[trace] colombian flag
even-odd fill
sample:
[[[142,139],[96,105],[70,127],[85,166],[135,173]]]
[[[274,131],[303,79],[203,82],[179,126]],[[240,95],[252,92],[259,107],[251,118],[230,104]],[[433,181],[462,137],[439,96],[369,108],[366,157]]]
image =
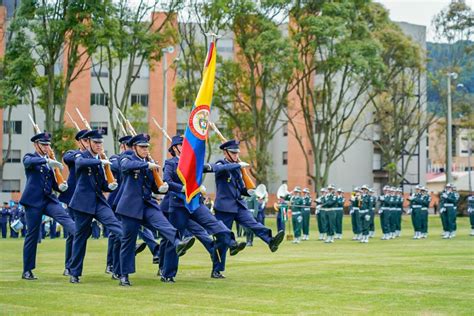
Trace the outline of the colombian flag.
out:
[[[186,206],[191,213],[199,207],[199,199],[196,195],[200,192],[200,186],[202,183],[202,178],[205,155],[205,148],[208,131],[210,111],[210,107],[212,99],[215,75],[216,63],[216,52],[214,40],[210,45],[204,65],[203,78],[199,91],[188,120],[188,124],[185,133],[179,162],[177,172],[180,179],[185,185],[185,194]]]

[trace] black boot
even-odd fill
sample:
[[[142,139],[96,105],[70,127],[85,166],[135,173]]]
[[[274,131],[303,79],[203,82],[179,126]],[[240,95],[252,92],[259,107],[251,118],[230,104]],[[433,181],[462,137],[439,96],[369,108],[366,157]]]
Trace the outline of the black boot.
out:
[[[122,286],[131,286],[131,284],[128,278],[128,275],[124,275],[120,277],[120,280],[119,285]]]
[[[230,251],[230,256],[234,256],[244,249],[246,249],[245,248],[247,244],[244,242],[240,242],[238,243],[237,243],[229,249]]]
[[[285,231],[279,231],[271,240],[269,244],[269,247],[272,252],[274,252],[278,250],[278,246],[280,245],[284,238],[285,233],[283,232]]]
[[[188,249],[190,249],[193,245],[195,241],[195,237],[187,237],[180,241],[179,243],[176,247],[176,253],[180,256],[184,255]]]
[[[142,242],[144,243],[137,244],[135,248],[135,255],[136,255],[142,252],[146,247],[146,243]]]
[[[219,272],[221,271],[213,271],[211,274],[211,278],[218,279],[224,279],[225,277],[224,275]]]
[[[72,276],[71,274],[70,279],[70,283],[71,283],[75,284],[80,283],[80,280],[78,276]]]
[[[37,280],[37,277],[33,274],[31,270],[27,271],[22,274],[22,279],[29,280]]]

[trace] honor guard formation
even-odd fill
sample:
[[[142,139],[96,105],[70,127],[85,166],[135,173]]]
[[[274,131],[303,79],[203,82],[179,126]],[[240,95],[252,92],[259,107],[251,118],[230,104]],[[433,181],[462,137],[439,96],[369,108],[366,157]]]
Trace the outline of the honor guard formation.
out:
[[[373,190],[366,185],[354,189],[349,201],[345,199],[343,190],[331,185],[323,189],[315,200],[309,189],[296,186],[290,193],[286,184],[279,187],[274,208],[276,212],[277,233],[265,226],[265,211],[268,195],[265,185],[261,184],[254,189],[249,187],[247,169],[249,164],[239,159],[239,141],[222,139],[222,158],[215,162],[203,164],[203,173],[214,173],[216,186],[215,202],[211,203],[205,198],[206,188],[201,185],[198,190],[197,204],[190,210],[187,204],[184,185],[177,171],[183,146],[183,137],[179,135],[170,138],[169,157],[164,163],[162,179],[159,173],[161,167],[150,157],[150,135],[136,133],[128,120],[124,119],[131,135],[125,135],[119,139],[120,153],[107,158],[104,152],[103,137],[100,130],[92,130],[81,114],[86,129],[79,129],[75,137],[78,149],[65,152],[62,160],[70,171],[67,180],[62,178],[63,163],[56,160],[51,148],[52,134],[41,132],[33,121],[37,134],[31,138],[35,152],[26,154],[23,159],[27,181],[20,202],[5,202],[1,211],[1,223],[2,237],[6,239],[8,227],[12,238],[25,237],[23,252],[23,280],[37,280],[35,274],[37,246],[48,230],[51,238],[58,237],[57,228],[62,227],[66,239],[64,275],[69,277],[70,283],[81,283],[89,237],[99,238],[101,226],[108,241],[106,272],[122,286],[131,286],[129,276],[136,271],[135,256],[148,246],[162,282],[175,282],[181,257],[192,247],[196,239],[206,248],[212,263],[211,278],[223,279],[228,254],[234,256],[253,244],[255,235],[267,244],[271,253],[277,251],[285,236],[295,244],[310,239],[311,210],[314,205],[319,239],[329,244],[343,238],[344,206],[348,207],[354,236],[352,240],[367,243],[375,235],[374,216],[379,213],[383,241],[400,237],[404,198],[400,188],[384,186],[382,196],[376,197]],[[413,239],[428,238],[428,210],[432,198],[425,187],[417,186],[415,191],[407,200],[414,232]],[[444,232],[442,238],[449,239],[456,237],[456,214],[460,196],[452,185],[448,184],[440,195],[439,210]],[[245,230],[246,242],[238,242],[232,230],[234,222]],[[472,228],[471,235],[474,235],[474,195],[468,197],[468,211]],[[145,242],[137,244],[137,236]]]

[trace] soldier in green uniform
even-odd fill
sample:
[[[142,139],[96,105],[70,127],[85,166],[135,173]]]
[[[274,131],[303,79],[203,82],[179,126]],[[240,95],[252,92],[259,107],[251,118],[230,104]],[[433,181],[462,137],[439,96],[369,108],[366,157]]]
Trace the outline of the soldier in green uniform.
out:
[[[339,187],[336,192],[336,197],[335,216],[336,214],[335,223],[336,227],[335,228],[335,239],[342,239],[343,227],[344,205],[345,201],[344,194],[343,190]]]
[[[301,239],[303,219],[303,213],[302,215],[303,205],[303,198],[301,194],[301,188],[298,186],[296,186],[293,191],[293,195],[291,199],[292,219],[293,230],[294,238],[293,243],[300,243]]]
[[[429,212],[429,208],[431,201],[431,197],[429,193],[428,192],[427,188],[423,187],[421,187],[422,203],[422,205],[420,213],[420,228],[421,238],[427,238],[428,234],[428,228]]]
[[[323,213],[324,209],[323,209],[322,205],[325,199],[326,193],[327,195],[327,189],[323,187],[320,191],[320,195],[315,201],[317,206],[316,207],[316,215],[317,223],[319,234],[318,240],[322,240],[321,241],[325,240],[327,231],[326,228],[325,219],[323,215]]]
[[[333,243],[334,239],[336,224],[336,214],[335,212],[337,201],[335,193],[335,185],[329,185],[327,189],[328,189],[328,193],[326,195],[322,204],[322,213],[324,218],[324,222],[326,226],[327,236],[324,243]]]
[[[470,220],[471,230],[470,236],[474,236],[474,196],[471,191],[471,195],[470,195],[467,200],[468,202],[468,212]]]
[[[454,237],[456,236],[457,226],[457,216],[458,206],[460,199],[460,195],[458,191],[457,192],[457,187],[453,185],[453,191],[455,195],[456,199],[454,203],[454,214],[455,212],[454,221],[454,232],[452,235],[452,237]]]
[[[396,201],[395,212],[396,216],[395,225],[395,237],[400,237],[401,235],[401,231],[402,225],[401,227],[403,208],[403,204],[404,200],[401,188],[396,188]]]
[[[389,193],[389,186],[385,185],[383,189],[383,193],[378,199],[380,203],[380,208],[378,212],[380,214],[380,218],[381,228],[383,233],[382,240],[386,240],[390,239],[390,197],[388,193]]]
[[[443,236],[443,237],[448,234],[447,218],[447,214],[446,209],[444,206],[444,199],[441,197],[446,193],[446,189],[442,189],[444,190],[440,193],[439,194],[439,204],[438,209],[439,207],[439,213],[442,225],[443,231],[444,232],[440,235]]]
[[[415,193],[413,194],[408,198],[410,206],[409,211],[411,215],[412,223],[414,230],[414,234],[413,239],[420,239],[421,237],[421,212],[422,202],[421,187],[422,186],[418,185],[415,188]]]
[[[309,188],[304,188],[303,191],[304,194],[303,199],[303,206],[302,211],[303,221],[302,225],[303,233],[302,240],[309,240],[309,233],[310,217],[310,213],[312,201],[312,200]]]
[[[369,228],[369,238],[373,238],[375,235],[375,210],[377,199],[377,198],[373,189],[371,188],[369,188],[369,195],[371,199],[371,208],[369,211],[371,218]]]
[[[446,192],[441,195],[441,200],[443,204],[446,213],[446,226],[447,232],[443,235],[443,239],[451,239],[455,237],[455,221],[456,215],[455,204],[457,201],[457,196],[453,190],[452,185],[448,183],[446,186]]]
[[[369,190],[367,185],[363,185],[361,188],[362,192],[360,208],[359,212],[359,216],[361,224],[362,230],[362,237],[360,240],[361,243],[368,243],[369,241],[369,229],[371,217],[370,214],[370,210],[372,206],[372,199],[369,194],[368,195]]]
[[[278,202],[274,203],[274,208],[277,213],[277,230],[280,231],[285,231],[285,226],[288,219],[288,215],[289,203],[290,195],[287,195],[287,197],[278,197]]]
[[[352,230],[354,235],[352,239],[353,240],[359,240],[362,238],[361,231],[360,215],[359,215],[361,200],[361,193],[360,188],[356,187],[353,194],[351,198],[350,212],[351,218]]]
[[[251,212],[252,216],[256,219],[258,214],[258,203],[256,195],[254,191],[250,196],[245,198],[245,199],[247,203],[248,211]],[[253,246],[254,234],[252,230],[247,228],[243,227],[243,231],[246,237],[247,246]]]

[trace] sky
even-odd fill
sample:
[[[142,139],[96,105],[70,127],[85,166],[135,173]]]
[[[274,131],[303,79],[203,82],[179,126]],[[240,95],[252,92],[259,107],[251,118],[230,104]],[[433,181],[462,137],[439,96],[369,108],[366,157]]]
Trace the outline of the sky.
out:
[[[394,21],[400,21],[427,26],[427,41],[436,41],[431,22],[434,16],[449,5],[452,0],[374,0],[374,2],[378,2],[384,5],[390,12],[390,18]],[[465,3],[472,8],[474,8],[474,0],[465,0]]]

